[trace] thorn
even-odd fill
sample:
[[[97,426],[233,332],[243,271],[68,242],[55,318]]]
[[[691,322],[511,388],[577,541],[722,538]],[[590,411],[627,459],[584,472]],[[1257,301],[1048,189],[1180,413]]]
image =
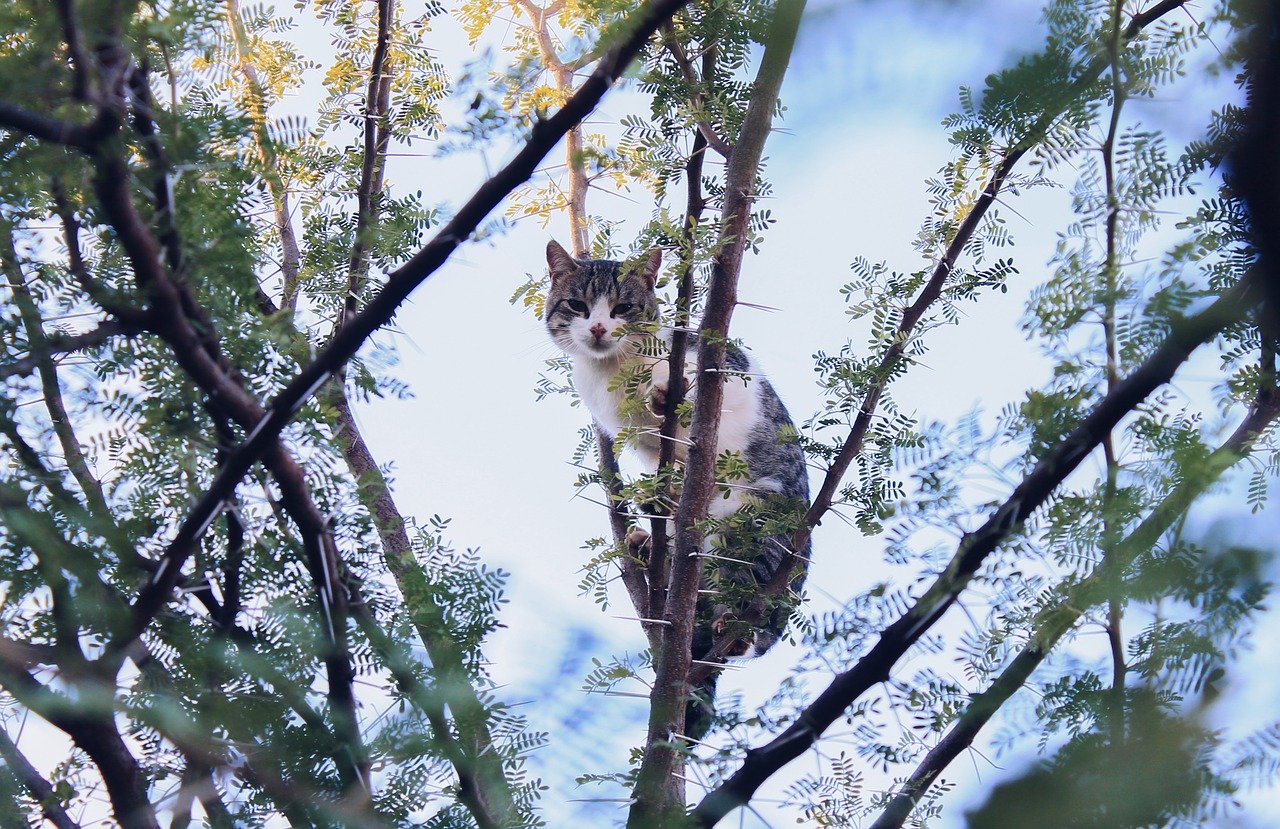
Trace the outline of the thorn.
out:
[[[745,666],[723,662],[715,662],[693,659],[695,660],[691,660],[691,664],[703,665],[728,670],[742,670]]]
[[[718,750],[718,747],[702,741],[694,739],[685,735],[674,732],[673,731],[672,736],[676,737],[683,741],[693,744],[703,746],[709,748]]]
[[[226,501],[224,500],[217,505],[194,532],[193,541],[198,541],[204,534],[212,523],[222,513],[226,506]]]
[[[705,782],[695,779],[674,772],[671,774],[675,777],[698,786],[705,790],[711,788]]]
[[[162,559],[159,566],[153,575],[151,582],[152,585],[158,584],[163,577],[165,572],[171,563],[170,559],[166,557]]]
[[[647,623],[665,625],[671,625],[672,622],[665,620],[631,616],[615,615],[611,618],[639,621],[643,623]]]
[[[702,556],[702,557],[726,561],[743,565],[749,565],[752,563],[746,561],[724,556],[707,553],[695,552],[688,554],[692,557]]]
[[[303,393],[291,409],[291,414],[296,412],[304,406],[315,392],[330,378],[330,372],[326,371],[320,374],[316,379]]]
[[[769,312],[779,312],[781,309],[765,305],[752,303],[741,300],[737,300],[735,304],[741,306]]]

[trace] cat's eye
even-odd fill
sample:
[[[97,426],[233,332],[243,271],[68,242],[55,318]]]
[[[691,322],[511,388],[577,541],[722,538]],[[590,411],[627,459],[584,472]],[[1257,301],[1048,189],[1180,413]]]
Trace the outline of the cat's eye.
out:
[[[615,317],[625,315],[631,312],[635,306],[631,303],[619,303],[612,308],[611,315]]]
[[[584,316],[588,315],[589,311],[588,306],[583,302],[579,300],[564,300],[570,309],[579,314]]]

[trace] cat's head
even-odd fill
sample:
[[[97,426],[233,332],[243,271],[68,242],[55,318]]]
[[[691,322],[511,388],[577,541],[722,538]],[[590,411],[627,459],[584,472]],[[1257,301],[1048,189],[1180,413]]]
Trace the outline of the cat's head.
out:
[[[641,340],[644,327],[635,324],[655,321],[659,315],[654,287],[661,260],[661,250],[654,248],[638,259],[625,262],[575,259],[556,242],[551,240],[546,248],[551,283],[546,302],[544,320],[552,340],[569,356],[605,360],[634,353]]]

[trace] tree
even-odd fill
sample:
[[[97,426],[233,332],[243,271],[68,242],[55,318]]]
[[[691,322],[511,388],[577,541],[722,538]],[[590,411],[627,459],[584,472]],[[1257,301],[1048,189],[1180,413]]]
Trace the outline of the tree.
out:
[[[1280,768],[1276,726],[1240,741],[1225,740],[1200,720],[1267,592],[1258,553],[1197,539],[1183,530],[1191,503],[1246,457],[1255,469],[1247,497],[1260,507],[1275,466],[1275,260],[1264,241],[1275,197],[1267,142],[1276,136],[1265,10],[1230,2],[1181,18],[1184,2],[1049,2],[1045,47],[960,94],[960,111],[945,124],[957,155],[930,184],[934,208],[918,236],[926,267],[906,274],[859,257],[842,291],[869,338],[816,359],[827,401],[800,438],[823,474],[814,502],[788,526],[796,550],[832,514],[882,542],[908,583],[871,585],[832,613],[792,622],[806,655],[759,712],[722,711],[726,744],[681,741],[686,690],[726,663],[724,642],[696,665],[689,654],[709,502],[727,482],[714,449],[720,388],[742,261],[772,224],[762,160],[805,2],[464,2],[456,14],[473,46],[513,15],[509,66],[452,83],[430,46],[443,7],[316,0],[311,9],[335,40],[314,120],[274,116],[315,63],[278,10],[226,2],[23,3],[4,9],[0,259],[7,283],[0,498],[4,624],[0,677],[9,711],[35,714],[63,736],[66,758],[48,773],[27,758],[22,740],[0,737],[7,810],[71,827],[101,811],[122,826],[210,824],[517,826],[538,823],[540,787],[526,763],[543,741],[492,686],[482,648],[498,624],[504,574],[446,540],[447,519],[406,517],[352,410],[367,398],[405,393],[378,332],[460,245],[502,231],[490,213],[568,218],[574,255],[620,256],[619,225],[587,210],[590,192],[630,187],[651,193],[656,208],[632,247],[671,250],[672,366],[685,362],[685,332],[698,320],[696,395],[668,394],[663,434],[687,418],[692,442],[683,467],[668,452],[655,476],[625,476],[602,433],[583,444],[596,450],[612,539],[598,543],[584,585],[601,596],[618,573],[650,647],[644,658],[604,664],[587,681],[603,688],[652,670],[649,727],[632,769],[580,771],[628,793],[627,826],[713,826],[844,720],[856,756],[832,756],[829,774],[793,777],[786,806],[823,825],[921,826],[939,812],[938,777],[997,714],[1024,726],[1053,759],[994,791],[973,825],[1014,825],[1024,810],[1070,797],[1062,825],[1193,823]],[[1018,191],[1071,180],[1076,219],[1063,231],[1052,275],[1032,292],[1023,324],[1055,364],[1051,382],[1006,407],[991,434],[975,418],[952,427],[920,422],[895,407],[890,387],[922,362],[929,334],[1018,274],[1001,210]],[[1242,68],[1250,107],[1226,103],[1185,151],[1127,120],[1129,102],[1168,89],[1211,36],[1221,43],[1220,69]],[[393,150],[426,141],[449,153],[496,149],[512,157],[472,195],[445,208],[388,186]],[[1170,204],[1201,187],[1217,188],[1185,223],[1184,240],[1146,265],[1150,233]],[[1181,395],[1169,386],[1181,364],[1207,348],[1218,356],[1220,382],[1211,395]],[[583,121],[624,75],[645,108],[601,128]],[[1104,786],[1108,776],[1154,754],[1163,758],[1138,787]],[[982,467],[1009,479],[996,499],[971,485]],[[529,180],[564,138],[563,175]],[[626,539],[637,520],[648,523],[652,547],[642,560]],[[1102,607],[1105,657],[1079,636]],[[862,766],[880,766],[894,782],[864,792]],[[536,313],[542,292],[536,277],[515,296]],[[786,569],[760,591],[786,599]],[[690,770],[710,781],[704,792],[685,788]],[[472,100],[461,116],[445,115],[461,93]],[[1016,692],[1030,683],[1042,697],[1031,707]],[[966,680],[951,678],[943,660],[961,661]]]

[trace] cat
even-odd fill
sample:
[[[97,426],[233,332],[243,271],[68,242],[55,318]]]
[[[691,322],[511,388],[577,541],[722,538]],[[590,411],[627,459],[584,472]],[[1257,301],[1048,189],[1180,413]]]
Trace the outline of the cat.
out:
[[[746,464],[746,478],[722,485],[722,497],[713,497],[708,513],[722,528],[709,540],[703,576],[691,651],[695,661],[709,654],[718,635],[739,634],[726,656],[746,657],[762,655],[782,636],[791,613],[790,601],[764,601],[759,590],[790,562],[789,587],[797,593],[803,585],[811,550],[809,544],[797,554],[789,550],[795,519],[807,506],[809,495],[806,462],[795,427],[783,403],[745,351],[730,342],[726,349],[723,399],[716,457],[735,452]],[[659,312],[655,288],[662,252],[654,248],[635,261],[577,260],[553,239],[546,247],[550,284],[543,318],[552,340],[571,360],[574,388],[601,429],[612,439],[622,435],[650,472],[657,470],[661,441],[660,430],[669,380],[668,348],[673,332],[657,327]],[[716,671],[695,690],[686,709],[685,735],[697,741],[708,732],[714,713]],[[696,365],[697,336],[691,334],[683,383],[691,396]],[[749,609],[767,613],[762,627],[746,630],[734,620]],[[680,429],[675,445],[677,462],[684,462],[688,429]],[[647,535],[637,530],[630,539],[634,550]]]

